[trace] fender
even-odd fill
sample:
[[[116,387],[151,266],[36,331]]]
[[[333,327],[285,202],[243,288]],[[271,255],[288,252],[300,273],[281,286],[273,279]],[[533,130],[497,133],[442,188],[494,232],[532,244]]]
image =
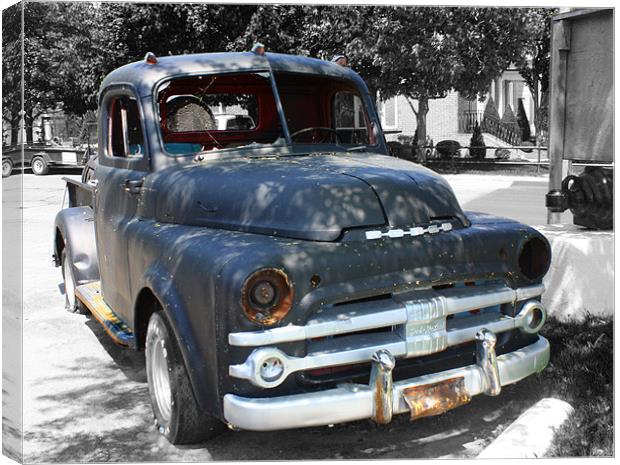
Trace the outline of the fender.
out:
[[[32,162],[32,160],[36,157],[40,157],[42,158],[48,163],[52,162],[51,158],[48,153],[44,151],[40,151],[40,152],[35,153],[30,157],[30,161],[29,159],[28,162],[31,166]]]
[[[217,367],[207,369],[203,354],[200,349],[193,326],[188,318],[188,312],[180,295],[170,279],[170,273],[157,264],[148,269],[144,276],[144,285],[150,289],[162,306],[164,312],[170,322],[175,336],[180,348],[196,400],[203,411],[218,413],[218,406],[213,404],[218,397],[217,393],[212,390],[217,388]],[[137,317],[134,313],[134,322]],[[209,373],[213,374],[210,378]]]
[[[55,266],[60,266],[62,250],[66,249],[72,263],[75,278],[77,285],[99,280],[99,266],[96,245],[93,209],[89,206],[81,206],[63,209],[56,216],[55,220],[54,255],[53,255]]]

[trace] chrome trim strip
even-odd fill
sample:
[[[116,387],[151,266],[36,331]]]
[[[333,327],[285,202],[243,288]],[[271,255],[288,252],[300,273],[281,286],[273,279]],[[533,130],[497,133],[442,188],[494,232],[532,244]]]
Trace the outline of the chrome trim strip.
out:
[[[268,431],[333,424],[370,418],[372,414],[372,391],[368,385],[346,384],[333,389],[310,393],[267,398],[246,398],[231,394],[225,394],[223,404],[224,416],[227,422],[242,429],[258,431]],[[543,370],[548,363],[550,350],[548,341],[541,336],[536,343],[518,350],[497,357],[498,370],[502,386],[514,383],[532,374]],[[476,365],[469,366],[395,382],[393,390],[393,414],[407,413],[408,407],[401,393],[403,389],[437,382],[456,377],[463,377],[466,389],[473,396],[483,393],[485,385],[480,368]]]
[[[525,327],[529,307],[525,306],[523,310],[514,318],[503,315],[498,319],[492,320],[483,320],[474,326],[445,330],[445,318],[444,323],[440,330],[428,332],[426,324],[421,326],[425,329],[417,333],[410,333],[407,327],[405,336],[395,333],[379,334],[367,340],[373,342],[366,346],[351,348],[341,347],[336,344],[327,345],[323,351],[311,353],[304,357],[292,357],[275,347],[264,347],[256,349],[251,353],[243,364],[229,366],[229,375],[236,378],[246,379],[256,386],[264,388],[270,388],[278,386],[291,374],[295,372],[326,367],[368,362],[376,351],[382,349],[388,350],[394,357],[404,357],[409,358],[434,353],[454,345],[475,340],[476,334],[484,329],[497,333]],[[283,367],[282,375],[277,379],[266,381],[260,375],[260,368],[265,361],[274,358],[279,359]]]
[[[310,321],[306,326],[292,325],[260,331],[251,332],[229,333],[229,345],[251,347],[298,341],[326,336],[335,335],[387,326],[402,324],[407,321],[407,313],[405,308],[401,306],[397,308],[354,316],[350,316],[351,309],[346,309],[339,313],[332,319]]]
[[[229,333],[228,340],[230,345],[245,347],[255,347],[303,340],[402,324],[412,320],[429,320],[465,311],[518,301],[539,296],[544,292],[544,286],[540,284],[521,288],[514,290],[504,285],[484,285],[469,289],[461,288],[438,291],[420,291],[421,299],[392,303],[393,307],[384,310],[376,309],[376,303],[354,304],[343,306],[342,311],[322,318],[318,317],[303,326],[293,325],[258,331]]]
[[[378,230],[367,231],[365,234],[366,239],[373,240],[384,238],[401,238],[407,236],[415,237],[427,233],[432,234],[436,234],[442,231],[448,232],[452,230],[453,228],[451,223],[443,223],[440,225],[436,224],[432,224],[427,227],[411,227],[407,229],[391,229],[385,232]]]
[[[279,385],[292,373],[305,370],[358,363],[370,360],[373,354],[380,349],[388,350],[394,356],[402,356],[406,354],[406,345],[404,341],[380,344],[364,347],[338,352],[328,353],[319,353],[302,357],[291,357],[277,348],[262,348],[254,350],[244,364],[229,366],[229,375],[236,378],[246,379],[256,386],[264,388],[271,388]],[[273,358],[278,358],[283,366],[283,373],[278,379],[267,381],[260,376],[260,368],[264,361]]]

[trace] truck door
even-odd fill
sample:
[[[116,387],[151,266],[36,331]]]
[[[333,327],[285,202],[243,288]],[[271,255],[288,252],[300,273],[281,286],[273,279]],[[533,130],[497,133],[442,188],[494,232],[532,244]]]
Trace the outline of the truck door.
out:
[[[142,193],[142,182],[148,171],[149,165],[144,136],[144,122],[139,102],[134,93],[123,86],[122,88],[109,90],[102,98],[100,109],[101,113],[99,142],[101,155],[95,173],[97,185],[95,191],[95,224],[101,281],[102,294],[105,301],[121,319],[130,324],[132,323],[132,303],[128,254],[128,238],[137,219],[137,212]]]

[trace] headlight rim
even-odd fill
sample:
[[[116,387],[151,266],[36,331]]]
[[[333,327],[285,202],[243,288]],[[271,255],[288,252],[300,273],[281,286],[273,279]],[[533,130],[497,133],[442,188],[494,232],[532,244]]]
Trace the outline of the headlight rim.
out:
[[[249,321],[262,327],[268,327],[276,325],[284,319],[288,314],[292,307],[294,295],[294,288],[288,276],[284,270],[273,267],[265,267],[252,272],[245,280],[241,292],[241,304],[244,315]],[[266,305],[261,305],[253,300],[252,295],[255,287],[264,281],[272,285],[276,291],[273,299],[271,303]]]

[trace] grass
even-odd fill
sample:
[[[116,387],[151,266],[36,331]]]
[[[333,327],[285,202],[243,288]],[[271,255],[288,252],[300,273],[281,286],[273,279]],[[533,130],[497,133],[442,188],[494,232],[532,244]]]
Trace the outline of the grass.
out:
[[[549,455],[566,457],[585,456],[614,456],[613,441],[613,319],[590,316],[582,322],[561,323],[553,319],[547,322],[541,333],[551,342],[551,358],[548,367],[536,377],[537,389],[541,389],[545,397],[554,397],[564,400],[572,405],[575,410],[567,422],[557,432]]]

